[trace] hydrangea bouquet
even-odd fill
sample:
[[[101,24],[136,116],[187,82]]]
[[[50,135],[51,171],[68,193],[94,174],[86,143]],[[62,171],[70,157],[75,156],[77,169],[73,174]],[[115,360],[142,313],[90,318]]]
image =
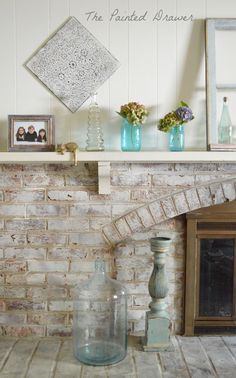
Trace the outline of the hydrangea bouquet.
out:
[[[182,125],[194,119],[194,117],[192,111],[189,107],[185,102],[181,101],[179,106],[176,110],[169,113],[164,116],[164,118],[160,119],[158,126],[158,130],[165,132],[170,132],[171,128],[177,126]]]
[[[148,113],[148,112],[145,106],[136,102],[128,102],[130,103],[121,106],[120,108],[120,112],[116,112],[122,117],[128,120],[128,122],[134,126],[138,126],[144,123],[145,123]]]

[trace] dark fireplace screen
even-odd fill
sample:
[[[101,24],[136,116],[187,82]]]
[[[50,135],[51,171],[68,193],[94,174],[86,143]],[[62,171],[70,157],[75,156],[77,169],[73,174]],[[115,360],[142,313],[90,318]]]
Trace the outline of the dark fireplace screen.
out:
[[[233,305],[234,272],[234,239],[226,238],[214,238],[210,239],[200,239],[200,257],[199,302],[199,316],[216,317],[228,317],[232,316],[234,312]]]

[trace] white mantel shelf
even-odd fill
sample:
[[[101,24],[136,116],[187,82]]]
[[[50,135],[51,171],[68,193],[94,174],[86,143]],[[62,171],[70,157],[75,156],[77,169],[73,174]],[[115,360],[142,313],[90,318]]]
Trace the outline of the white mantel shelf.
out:
[[[236,152],[222,152],[200,151],[186,151],[180,152],[158,151],[125,152],[117,151],[89,152],[82,151],[78,151],[78,161],[83,162],[151,162],[184,162],[188,163],[195,162],[236,162]],[[56,163],[73,162],[73,155],[67,151],[64,155],[62,155],[56,152],[0,152],[0,163],[29,163],[33,162],[50,163]]]
[[[176,162],[192,163],[197,162],[236,162],[236,152],[223,152],[201,151],[186,151],[180,152],[158,151],[125,152],[117,151],[108,151],[96,152],[78,151],[78,162],[98,162],[99,194],[110,194],[110,162],[142,162],[144,163],[157,162],[161,163]],[[69,163],[73,163],[74,158],[72,153],[67,152],[63,155],[56,152],[0,152],[0,163]]]

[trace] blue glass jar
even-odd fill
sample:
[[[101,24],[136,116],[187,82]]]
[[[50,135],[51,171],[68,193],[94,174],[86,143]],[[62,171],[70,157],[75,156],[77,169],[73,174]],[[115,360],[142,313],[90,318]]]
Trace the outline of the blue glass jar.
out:
[[[121,131],[121,150],[124,151],[140,151],[141,147],[141,126],[139,125],[133,125],[128,122],[127,119],[123,119],[123,121]]]
[[[169,150],[172,151],[183,151],[184,149],[184,127],[183,125],[180,125],[172,127],[169,133]]]
[[[119,362],[126,356],[127,350],[127,295],[124,287],[120,283],[106,275],[105,270],[105,262],[98,259],[95,263],[95,273],[92,278],[77,287],[75,291],[73,325],[73,341],[75,357],[80,361],[85,364],[97,366],[108,365]]]

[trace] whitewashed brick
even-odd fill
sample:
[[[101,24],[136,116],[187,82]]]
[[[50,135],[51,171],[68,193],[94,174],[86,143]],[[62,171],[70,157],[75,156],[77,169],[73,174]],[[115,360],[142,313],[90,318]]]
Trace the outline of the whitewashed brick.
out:
[[[72,175],[67,175],[65,176],[66,186],[82,186],[97,185],[98,183],[97,170],[94,172],[89,172],[88,174],[84,175],[73,173]]]
[[[211,174],[207,173],[203,174],[199,174],[195,176],[195,185],[205,184],[209,182],[222,180],[225,179],[231,179],[230,174],[222,174],[222,172],[217,172],[219,173]]]
[[[110,216],[111,214],[111,207],[110,205],[98,204],[83,204],[79,205],[71,205],[70,208],[70,215],[73,216]]]
[[[56,259],[60,259],[65,260],[71,258],[76,258],[83,259],[87,257],[88,252],[85,248],[81,247],[78,247],[77,249],[65,247],[57,247],[59,246],[49,249],[48,254],[48,258],[52,260]]]
[[[26,319],[26,315],[24,314],[5,313],[0,313],[0,324],[21,324],[25,323]]]
[[[5,201],[7,202],[22,203],[41,202],[45,200],[45,191],[43,190],[33,190],[35,189],[30,190],[12,189],[8,189],[4,191]]]
[[[139,310],[135,309],[137,310],[128,309],[128,317],[130,321],[136,320],[140,320],[145,318],[145,311],[143,310]]]
[[[145,185],[145,186],[150,184],[149,181],[149,175],[143,172],[138,174],[135,174],[131,172],[127,172],[119,175],[114,175],[112,172],[111,177],[111,184],[115,186],[135,186],[137,185],[141,186]]]
[[[155,162],[151,163],[152,162],[146,163],[138,163],[134,162],[136,163],[131,163],[131,167],[130,165],[131,170],[135,173],[143,173],[144,171],[150,173],[170,172],[171,175],[174,170],[174,164],[170,163],[159,163]]]
[[[32,287],[27,290],[27,298],[36,300],[43,299],[41,300],[48,299],[62,299],[67,297],[67,289],[62,287]]]
[[[4,291],[4,297],[7,298],[25,298],[26,294],[26,289],[21,287],[11,287],[5,286]]]
[[[20,187],[21,185],[21,176],[18,174],[12,173],[14,174],[5,173],[1,173],[0,178],[0,186],[1,188],[12,187]]]
[[[64,177],[62,176],[49,174],[42,172],[38,173],[28,173],[24,174],[23,180],[24,186],[29,187],[35,187],[35,188],[39,187],[52,186],[56,186],[63,187],[64,185]]]
[[[218,168],[217,170],[221,171],[225,171],[231,173],[231,174],[235,174],[236,172],[236,167],[235,163],[231,162],[233,163],[227,162],[223,162],[218,164]]]
[[[190,163],[192,164],[186,163],[176,163],[175,166],[175,171],[180,172],[183,174],[188,175],[189,173],[196,172],[201,172],[208,171],[206,172],[213,171],[213,172],[217,171],[217,165],[216,163],[212,163],[208,162],[206,163]]]
[[[171,218],[176,216],[177,214],[177,212],[174,205],[173,201],[171,197],[167,197],[166,199],[161,200],[161,204],[163,209],[166,216],[166,217]]]
[[[69,243],[75,244],[94,245],[105,245],[106,243],[106,241],[103,236],[102,233],[96,232],[89,232],[85,233],[71,233],[69,236]]]
[[[30,285],[40,285],[45,284],[45,274],[43,273],[27,273],[26,278],[26,283]]]
[[[76,191],[66,190],[49,190],[47,194],[47,197],[49,201],[87,201],[89,198],[88,192],[80,190]]]
[[[201,188],[197,188],[198,195],[202,206],[205,207],[210,206],[214,203],[212,203],[212,199],[209,187],[199,187]]]
[[[6,220],[5,223],[5,229],[8,230],[18,231],[19,230],[45,230],[46,228],[46,221],[37,219],[22,219],[20,220]]]
[[[13,274],[9,273],[5,273],[4,276],[5,274],[5,283],[11,285],[22,285],[26,283],[26,274],[24,273]],[[4,281],[0,283],[4,284]],[[4,275],[2,274],[1,274],[2,277]]]
[[[32,326],[26,325],[20,326],[22,325],[2,325],[1,327],[1,331],[3,335],[6,335],[14,337],[29,337],[33,336],[42,337],[45,335],[44,328],[45,327],[33,325]],[[26,357],[25,359],[21,350],[18,351],[17,354],[21,355],[21,361],[22,363],[20,364],[18,359],[17,366],[17,374],[15,375],[19,375],[21,371],[25,370],[27,367],[28,356],[32,353],[32,347],[33,346],[29,345],[29,341],[27,341],[28,352]],[[3,371],[11,371],[11,366],[9,370],[5,367]],[[6,374],[5,376],[11,376],[11,372],[10,375]],[[15,367],[16,366],[14,361],[13,363]],[[21,368],[23,364],[24,368]],[[36,343],[36,341],[33,342]]]
[[[149,296],[148,290],[148,286],[146,282],[141,282],[143,283],[130,283],[130,284],[126,286],[127,292],[127,294],[131,295],[134,294],[144,294]]]
[[[32,244],[37,245],[57,244],[61,244],[65,245],[67,242],[67,235],[60,233],[59,233],[48,231],[44,232],[38,233],[36,235],[35,231],[33,234],[28,234],[27,241]]]
[[[67,279],[66,281],[67,274],[63,273],[48,273],[47,276],[47,280],[48,284],[53,285],[58,285],[60,286],[68,284],[67,283]]]
[[[89,278],[89,274],[84,273],[80,273],[76,272],[78,273],[48,273],[47,276],[47,280],[48,284],[52,285],[63,286],[74,285],[72,286],[77,285],[86,280]]]
[[[1,204],[0,207],[0,216],[3,217],[7,218],[8,217],[24,217],[26,212],[25,206],[22,204],[23,205],[18,205],[14,204],[14,205]]]
[[[151,297],[146,296],[142,295],[134,295],[133,298],[133,306],[138,307],[146,307],[146,309],[151,301]]]
[[[185,194],[188,204],[190,210],[194,210],[200,208],[201,205],[200,204],[197,192],[195,188],[188,190],[185,191]]]
[[[49,307],[49,311],[72,311],[73,309],[73,301],[69,301],[59,300],[57,301],[50,301],[48,305]]]
[[[97,218],[93,218],[89,220],[90,231],[99,231],[110,222],[110,218],[108,217],[104,218],[98,217]]]
[[[26,259],[24,260],[31,259],[45,259],[46,257],[46,249],[44,248],[20,248],[14,247],[16,248],[11,247],[10,248],[6,248],[4,251],[4,257],[7,259]]]
[[[150,212],[156,223],[159,223],[166,219],[166,216],[164,212],[160,202],[157,201],[150,204],[149,207]]]
[[[155,222],[150,212],[148,207],[139,207],[141,208],[137,209],[137,213],[142,222],[143,226],[146,228],[148,228],[154,225],[155,223]]]
[[[144,256],[149,255],[150,257],[150,244],[148,243],[144,243],[146,244],[136,245],[135,246],[135,255],[140,256]]]
[[[118,232],[114,226],[113,224],[109,225],[108,225],[103,228],[103,234],[104,234],[106,239],[112,244],[115,244],[121,240],[121,238]]]
[[[63,216],[67,215],[67,208],[66,206],[58,205],[46,204],[43,204],[39,205],[27,205],[27,217],[52,217]]]
[[[49,219],[48,222],[48,230],[63,231],[89,231],[89,221],[88,219],[78,218],[67,218],[65,219]]]
[[[0,232],[0,246],[9,246],[18,245],[22,245],[26,244],[26,236],[24,233],[18,234],[14,232],[9,233],[5,232]]]
[[[155,187],[151,189],[140,189],[142,188],[135,189],[131,191],[131,200],[134,201],[142,202],[143,203],[148,201],[148,202],[157,200],[162,197],[172,194],[173,190],[173,188],[171,187],[164,187],[160,186],[162,187]]]
[[[129,213],[125,216],[125,219],[129,226],[133,232],[137,231],[143,228],[143,226],[139,217],[138,216],[136,211],[133,211]]]
[[[125,218],[121,218],[115,221],[115,226],[117,229],[122,238],[125,238],[130,235],[132,231],[131,230],[126,221]]]
[[[179,193],[174,195],[173,196],[174,203],[177,211],[177,214],[182,214],[188,212],[189,210],[188,204],[185,197],[184,192]]]
[[[41,273],[50,272],[67,272],[68,270],[68,262],[64,261],[43,261],[31,260],[33,261],[28,261],[28,271],[31,272],[43,272]]]
[[[157,173],[159,174],[154,174],[152,178],[152,182],[154,186],[168,186],[177,187],[181,186],[184,187],[189,186],[193,186],[194,184],[194,176],[188,175],[180,175],[172,173],[170,174],[161,174]]]
[[[116,204],[112,205],[111,210],[113,219],[123,215],[124,214],[133,210],[136,208],[137,208],[137,203],[133,203],[133,204],[128,203],[126,204]]]
[[[125,243],[121,243],[115,247],[114,252],[115,256],[120,257],[129,257],[134,255],[134,245]]]
[[[47,336],[53,336],[68,337],[72,336],[72,327],[67,325],[68,326],[54,325],[51,325],[47,326]]]
[[[117,273],[117,276],[116,277],[118,281],[122,282],[127,281],[125,282],[133,281],[134,279],[134,271],[133,269],[129,270],[123,270],[119,269]]]
[[[24,299],[20,300],[21,299],[17,299],[13,300],[6,300],[7,308],[9,310],[25,310],[23,311],[33,310],[37,311],[38,310],[44,310],[46,306],[45,303],[41,302],[35,302],[28,300]]]
[[[93,261],[89,261],[83,260],[85,261],[72,261],[70,265],[70,272],[74,273],[75,272],[79,272],[83,273],[94,272],[95,270],[95,262]],[[109,275],[108,271],[109,273],[111,269],[110,261],[107,261],[105,263],[106,271]]]
[[[224,202],[225,200],[224,193],[223,195],[223,190],[221,184],[212,184],[211,186],[210,184],[210,189],[212,197],[213,203],[216,204],[220,204]]]
[[[58,313],[52,312],[53,313],[47,312],[49,313],[39,313],[41,314],[35,313],[29,313],[27,316],[27,323],[32,324],[44,325],[53,324],[65,324],[67,316],[67,315],[62,313]]]
[[[224,183],[223,181],[222,186],[223,190],[225,198],[226,198],[226,200],[230,201],[235,200],[236,196],[235,187],[234,182],[226,182]]]
[[[143,281],[148,282],[151,276],[152,271],[153,267],[152,268],[151,264],[147,264],[149,265],[145,268],[145,271],[144,269],[138,270],[135,271],[135,277],[136,281],[141,282]]]
[[[106,202],[104,201],[122,202],[126,202],[130,200],[130,191],[128,190],[114,190],[110,192],[112,193],[107,195],[103,194],[91,193],[90,196],[90,200],[96,202],[101,201]]]

